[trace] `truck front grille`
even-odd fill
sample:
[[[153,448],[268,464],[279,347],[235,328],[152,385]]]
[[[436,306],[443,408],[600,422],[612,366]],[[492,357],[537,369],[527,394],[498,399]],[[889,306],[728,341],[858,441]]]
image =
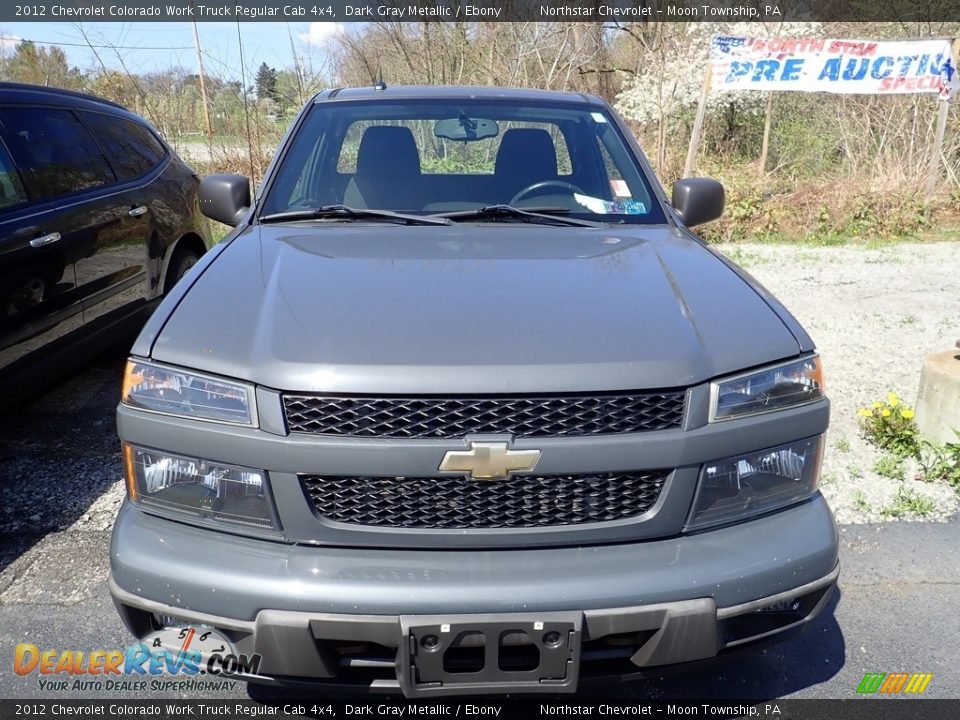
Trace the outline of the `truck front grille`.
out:
[[[355,396],[328,396],[285,394],[282,398],[289,432],[341,436],[401,438],[458,438],[470,433],[496,434],[508,433],[523,437],[578,436],[663,430],[681,427],[685,402],[685,391],[679,390],[606,395],[433,398],[424,397],[394,398]]]
[[[300,475],[300,481],[316,514],[328,520],[357,525],[428,529],[525,528],[574,525],[626,519],[642,515],[654,505],[669,473],[666,469],[637,472],[547,476],[517,475],[498,481],[473,480],[458,476],[428,477],[381,477]]]

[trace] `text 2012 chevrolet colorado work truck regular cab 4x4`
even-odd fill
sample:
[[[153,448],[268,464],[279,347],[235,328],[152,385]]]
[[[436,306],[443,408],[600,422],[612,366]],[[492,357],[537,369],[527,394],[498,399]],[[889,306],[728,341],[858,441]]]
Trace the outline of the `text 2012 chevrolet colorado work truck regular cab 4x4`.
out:
[[[299,113],[253,201],[246,178],[216,174],[201,181],[201,202],[206,215],[237,227],[187,274],[155,312],[132,348],[118,413],[128,495],[116,521],[111,550],[111,592],[128,628],[140,638],[175,626],[209,626],[260,663],[248,680],[400,690],[408,696],[487,692],[573,692],[583,680],[645,674],[786,635],[821,612],[838,577],[838,537],[832,515],[817,487],[829,413],[819,358],[807,333],[776,299],[687,229],[722,213],[723,187],[706,178],[680,180],[669,203],[629,130],[601,99],[581,95],[490,88],[379,88],[323,91]]]

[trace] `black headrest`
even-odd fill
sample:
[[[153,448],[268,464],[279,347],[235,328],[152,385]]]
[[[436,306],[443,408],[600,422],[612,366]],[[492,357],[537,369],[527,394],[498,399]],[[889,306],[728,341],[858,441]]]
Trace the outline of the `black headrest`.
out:
[[[504,133],[498,150],[495,167],[495,176],[516,176],[535,179],[548,179],[555,178],[557,174],[557,159],[555,147],[552,138],[546,130],[534,128],[513,128]]]
[[[408,177],[419,176],[421,172],[420,159],[413,134],[409,128],[393,126],[370,126],[364,131],[359,146],[357,160],[357,175],[367,176],[374,175],[395,177]]]

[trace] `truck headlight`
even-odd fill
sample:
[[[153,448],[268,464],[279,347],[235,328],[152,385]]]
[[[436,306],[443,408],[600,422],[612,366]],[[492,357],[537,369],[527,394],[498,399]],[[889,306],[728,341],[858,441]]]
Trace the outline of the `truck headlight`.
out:
[[[813,355],[808,357],[723,379],[711,383],[711,397],[709,421],[713,422],[763,413],[787,408],[812,402],[824,396],[822,365],[819,356]]]
[[[823,446],[823,436],[818,436],[749,454],[717,461],[703,466],[691,513],[685,526],[688,530],[737,521],[784,507],[810,497],[817,490]]]
[[[130,359],[126,365],[122,388],[122,402],[130,407],[193,419],[206,420],[250,426],[256,426],[257,421],[253,386],[245,384],[138,360]]]
[[[207,524],[241,528],[257,528],[267,530],[280,530],[279,523],[265,473],[260,470],[181,456],[123,443],[123,457],[128,495],[134,503],[145,509],[176,518]]]

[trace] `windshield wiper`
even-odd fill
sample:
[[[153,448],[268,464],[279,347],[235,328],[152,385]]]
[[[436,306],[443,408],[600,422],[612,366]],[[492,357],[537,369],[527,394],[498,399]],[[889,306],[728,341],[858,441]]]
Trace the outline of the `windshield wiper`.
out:
[[[602,223],[567,217],[559,217],[570,212],[568,208],[556,207],[540,207],[524,209],[505,204],[498,204],[468,210],[438,213],[428,217],[447,218],[458,222],[476,220],[514,219],[526,222],[532,222],[589,227],[600,227]]]
[[[355,208],[340,204],[334,204],[311,209],[294,210],[268,214],[262,216],[258,219],[263,223],[316,219],[367,220],[378,220],[410,224],[429,225],[450,225],[451,221],[440,217],[411,215],[384,210]]]

